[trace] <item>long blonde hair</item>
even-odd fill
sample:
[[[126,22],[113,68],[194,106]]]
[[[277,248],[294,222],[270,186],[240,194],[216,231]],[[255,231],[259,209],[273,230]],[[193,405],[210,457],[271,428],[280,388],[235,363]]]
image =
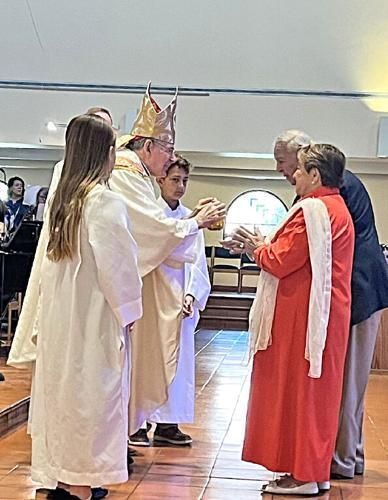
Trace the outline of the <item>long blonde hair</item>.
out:
[[[77,248],[78,238],[78,230],[80,225],[85,199],[90,191],[99,183],[107,181],[110,175],[109,158],[115,143],[115,134],[111,126],[101,117],[94,115],[81,115],[71,119],[66,132],[66,143],[64,163],[61,177],[49,210],[49,241],[47,251],[48,258],[55,262],[68,258],[72,258]]]

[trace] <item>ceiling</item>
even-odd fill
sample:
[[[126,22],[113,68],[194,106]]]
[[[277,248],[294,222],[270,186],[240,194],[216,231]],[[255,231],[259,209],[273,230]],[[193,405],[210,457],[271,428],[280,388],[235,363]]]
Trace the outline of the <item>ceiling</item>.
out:
[[[388,2],[384,0],[297,0],[290,2],[275,0],[162,0],[65,0],[0,0],[0,81],[42,81],[93,84],[143,84],[152,79],[157,85],[237,89],[273,89],[354,92],[388,92]]]

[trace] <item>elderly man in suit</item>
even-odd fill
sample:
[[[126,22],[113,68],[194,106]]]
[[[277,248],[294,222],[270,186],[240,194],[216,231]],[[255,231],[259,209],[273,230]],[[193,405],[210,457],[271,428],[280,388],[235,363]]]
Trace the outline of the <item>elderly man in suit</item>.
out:
[[[355,474],[364,474],[364,455],[362,427],[364,410],[364,399],[376,341],[382,310],[388,306],[388,267],[378,240],[373,210],[370,198],[366,189],[358,177],[348,170],[345,170],[340,192],[352,217],[355,229],[355,249],[351,284],[352,299],[350,333],[345,368],[344,382],[336,447],[331,466],[331,475],[333,479],[352,479]],[[307,134],[298,130],[287,130],[276,139],[274,149],[276,168],[289,182],[293,184],[293,174],[297,167],[297,152],[300,148],[312,142]]]

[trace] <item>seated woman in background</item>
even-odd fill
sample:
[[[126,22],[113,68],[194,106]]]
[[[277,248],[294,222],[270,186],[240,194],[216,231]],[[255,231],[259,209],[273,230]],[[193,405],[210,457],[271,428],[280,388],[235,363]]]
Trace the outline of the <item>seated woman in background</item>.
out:
[[[289,212],[286,219],[273,235],[264,240],[261,235],[254,235],[241,228],[224,245],[234,253],[245,252],[252,256],[262,271],[259,279],[256,297],[250,315],[251,351],[254,357],[243,454],[243,460],[259,464],[274,472],[289,473],[264,487],[264,491],[271,494],[314,495],[321,489],[329,489],[330,467],[336,439],[345,359],[349,331],[350,311],[350,288],[354,240],[354,231],[351,217],[339,192],[339,188],[345,165],[345,156],[336,148],[326,143],[303,147],[298,154],[298,167],[294,175],[296,193],[300,199]]]
[[[0,201],[0,235],[4,235],[4,234],[6,231],[6,227],[5,227],[8,211],[6,204],[1,200]]]
[[[37,193],[36,198],[36,200],[32,214],[34,220],[39,221],[43,221],[44,210],[47,199],[49,188],[47,187],[41,187]]]
[[[142,315],[141,282],[137,268],[136,242],[132,238],[125,200],[109,189],[108,182],[115,160],[115,135],[111,126],[100,117],[83,115],[73,119],[67,128],[65,156],[62,174],[48,210],[49,239],[40,270],[40,292],[36,333],[37,355],[31,404],[32,478],[47,488],[63,488],[55,493],[62,498],[86,500],[92,498],[91,487],[127,481],[127,446],[129,390],[128,335],[133,323]]]
[[[6,219],[5,217],[6,228],[9,233],[17,229],[23,219],[28,213],[30,209],[29,205],[25,205],[23,202],[24,198],[25,186],[24,180],[16,176],[9,179],[8,184],[8,201],[6,202],[7,210]]]

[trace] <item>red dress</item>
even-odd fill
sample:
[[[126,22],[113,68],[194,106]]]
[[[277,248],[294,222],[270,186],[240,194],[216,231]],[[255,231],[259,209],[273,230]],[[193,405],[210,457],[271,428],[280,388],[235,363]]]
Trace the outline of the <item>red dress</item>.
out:
[[[263,269],[279,279],[272,333],[272,344],[266,351],[258,351],[254,357],[243,454],[243,460],[260,464],[272,471],[291,473],[296,480],[323,482],[330,478],[330,466],[336,438],[342,389],[344,364],[349,331],[351,294],[350,289],[354,242],[354,231],[351,217],[338,189],[322,187],[307,196],[322,199],[328,210],[332,231],[332,296],[326,344],[322,361],[322,376],[318,379],[308,377],[309,363],[304,358],[311,277],[311,269],[305,223],[302,210],[298,211],[277,234],[270,245],[259,248],[255,253],[256,263]]]

